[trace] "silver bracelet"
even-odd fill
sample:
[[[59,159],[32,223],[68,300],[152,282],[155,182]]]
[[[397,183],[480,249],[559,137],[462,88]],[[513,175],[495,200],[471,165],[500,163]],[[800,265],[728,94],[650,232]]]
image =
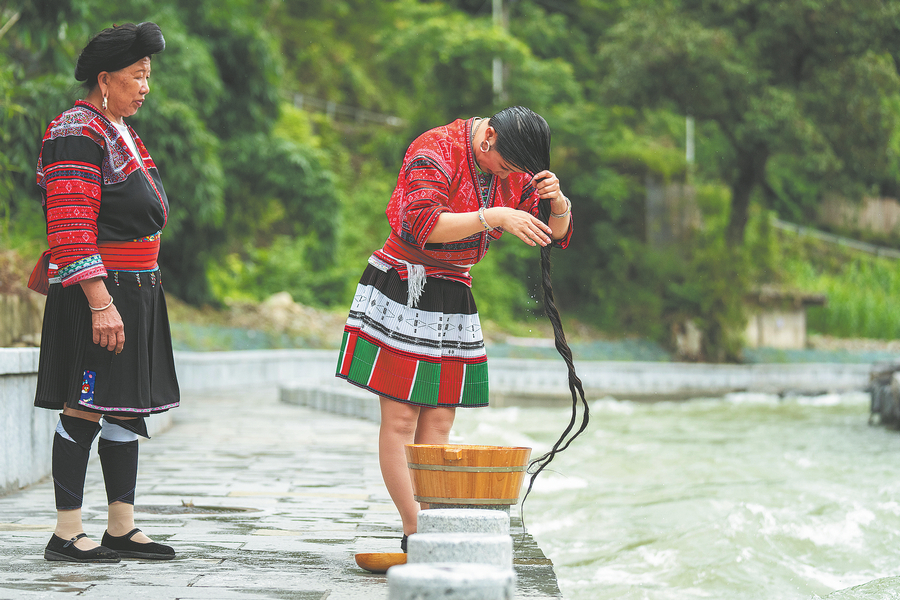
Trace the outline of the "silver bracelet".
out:
[[[113,299],[112,296],[108,304],[102,307],[98,308],[89,305],[89,308],[93,311],[102,311],[110,307],[113,303]]]
[[[567,205],[566,210],[560,214],[556,214],[551,211],[550,216],[557,218],[563,218],[570,214],[571,210],[571,202],[566,196],[565,198]]]
[[[485,230],[490,231],[494,230],[494,227],[490,226],[487,222],[485,218],[483,212],[484,214],[485,207],[481,207],[478,211],[478,217]]]

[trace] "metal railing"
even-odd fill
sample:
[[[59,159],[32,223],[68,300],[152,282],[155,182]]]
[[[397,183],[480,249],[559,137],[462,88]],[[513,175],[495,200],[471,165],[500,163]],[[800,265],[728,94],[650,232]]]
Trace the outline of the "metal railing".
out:
[[[372,123],[397,127],[405,126],[406,121],[396,116],[386,115],[322,99],[299,93],[295,93],[293,97],[294,107],[305,110],[311,110],[324,113],[331,119],[342,118],[360,123]]]
[[[871,244],[848,238],[835,235],[811,228],[773,218],[772,222],[774,226],[780,229],[797,233],[803,235],[807,235],[826,242],[840,245],[872,254],[876,256],[896,259],[900,259],[900,250],[892,248]]]

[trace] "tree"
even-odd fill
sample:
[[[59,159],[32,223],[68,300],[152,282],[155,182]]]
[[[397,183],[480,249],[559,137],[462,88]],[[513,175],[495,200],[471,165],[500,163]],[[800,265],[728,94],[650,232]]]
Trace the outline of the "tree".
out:
[[[730,147],[721,175],[733,192],[727,236],[731,244],[742,243],[752,196],[758,188],[771,198],[776,195],[766,170],[774,157],[792,156],[809,178],[816,178],[845,193],[859,195],[866,184],[875,183],[888,165],[885,150],[897,125],[897,111],[885,98],[896,98],[900,89],[896,66],[889,52],[900,17],[900,4],[886,0],[805,0],[799,3],[776,0],[674,0],[666,2],[635,2],[605,39],[600,54],[605,71],[603,90],[607,99],[636,106],[663,106],[714,124]]]
[[[72,77],[76,56],[91,35],[108,26],[137,19],[159,22],[167,41],[167,49],[153,59],[152,91],[145,106],[130,121],[147,144],[163,178],[172,209],[159,259],[170,292],[194,304],[213,301],[206,274],[217,258],[233,247],[242,249],[248,240],[260,245],[271,244],[276,234],[307,236],[312,232],[324,232],[306,246],[307,271],[329,268],[336,228],[327,211],[311,211],[314,202],[336,204],[332,175],[315,149],[301,141],[283,140],[273,133],[281,108],[281,68],[276,41],[266,26],[272,7],[251,0],[169,1],[126,0],[110,6],[95,0],[31,0],[25,3],[0,0],[0,173],[0,244],[40,243],[44,227],[34,176],[35,163],[45,125],[83,94]],[[283,215],[289,226],[271,219],[273,214]]]
[[[39,237],[44,228],[38,191],[35,182],[35,165],[41,139],[47,123],[60,112],[60,106],[70,105],[76,85],[71,76],[74,65],[75,39],[84,27],[85,6],[72,0],[35,0],[25,3],[0,0],[0,94],[0,206],[0,230],[6,239],[26,239]],[[59,72],[68,69],[67,78]]]

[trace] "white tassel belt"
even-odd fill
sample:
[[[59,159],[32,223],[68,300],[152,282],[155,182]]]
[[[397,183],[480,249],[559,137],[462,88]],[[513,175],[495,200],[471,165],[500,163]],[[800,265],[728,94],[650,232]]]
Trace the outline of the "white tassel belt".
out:
[[[406,267],[407,271],[408,296],[406,304],[408,308],[415,308],[424,290],[426,279],[426,271],[424,265],[411,263],[398,259],[391,257]],[[385,272],[394,267],[373,255],[368,260],[369,264]]]
[[[407,279],[408,289],[407,308],[415,308],[424,290],[426,278],[425,266],[420,264],[414,264],[403,261],[400,261],[407,267],[408,275]]]

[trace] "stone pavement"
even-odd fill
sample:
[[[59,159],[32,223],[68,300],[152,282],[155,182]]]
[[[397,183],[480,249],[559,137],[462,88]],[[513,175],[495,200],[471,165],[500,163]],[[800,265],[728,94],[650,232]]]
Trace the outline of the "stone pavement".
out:
[[[364,572],[353,561],[356,552],[399,552],[400,520],[382,483],[377,458],[377,424],[278,402],[276,388],[248,389],[227,392],[187,394],[174,414],[174,427],[142,444],[136,511],[137,524],[155,540],[173,545],[178,555],[173,562],[126,560],[114,565],[85,565],[44,561],[43,550],[55,524],[53,488],[49,479],[0,499],[0,599],[65,598],[154,600],[161,599],[216,599],[379,600],[388,598],[386,576]],[[561,598],[551,563],[513,520],[515,566],[518,577],[517,598]],[[98,542],[105,528],[106,502],[99,462],[93,459],[88,468],[84,509],[85,531]]]

